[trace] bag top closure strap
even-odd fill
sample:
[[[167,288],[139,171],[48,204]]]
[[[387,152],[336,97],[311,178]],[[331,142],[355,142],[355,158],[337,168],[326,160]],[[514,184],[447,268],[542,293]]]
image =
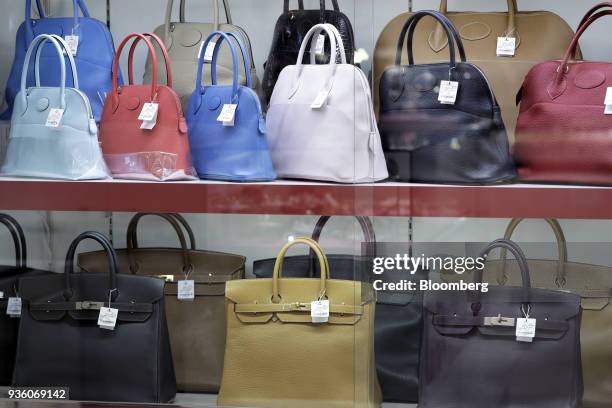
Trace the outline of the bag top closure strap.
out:
[[[205,51],[213,39],[220,36],[220,40],[216,42],[214,50],[212,65],[211,69],[214,74],[213,86],[216,84],[216,66],[220,47],[224,40],[227,42],[231,52],[233,67],[232,95],[230,103],[237,104],[239,83],[238,69],[238,59],[235,47],[230,37],[227,33],[220,31],[215,31],[209,35],[202,46],[202,51],[199,56],[198,63],[198,68],[196,80],[195,89],[199,89],[202,96],[205,92],[205,88],[202,84]],[[248,61],[248,56],[245,62],[245,65]],[[251,77],[247,74],[247,78]],[[236,38],[236,36],[232,36],[231,37]]]

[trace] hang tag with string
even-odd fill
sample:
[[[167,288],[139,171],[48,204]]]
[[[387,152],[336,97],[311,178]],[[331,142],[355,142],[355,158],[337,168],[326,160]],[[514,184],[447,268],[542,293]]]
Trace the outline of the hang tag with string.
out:
[[[73,35],[66,35],[65,38],[66,43],[72,55],[73,56],[77,56],[78,49],[79,43],[79,37],[80,36],[72,34]]]
[[[118,316],[118,309],[111,307],[112,293],[118,289],[109,290],[108,307],[101,307],[98,320],[98,326],[102,329],[109,330],[113,330],[115,329]]]
[[[324,54],[324,48],[326,36],[322,34],[320,34],[317,39],[317,40],[315,48],[315,54],[320,55]]]
[[[151,102],[149,103],[145,103],[141,112],[138,118],[139,120],[143,121],[140,127],[142,129],[151,130],[155,127],[157,119],[159,106],[158,103]]]
[[[497,37],[497,46],[496,55],[500,57],[514,57],[516,50],[516,38],[507,36]]]
[[[13,289],[15,296],[8,298],[7,308],[6,313],[8,315],[12,318],[20,318],[22,309],[22,301],[17,290],[16,286],[14,284]],[[3,292],[0,298],[4,297]]]
[[[311,302],[311,322],[317,324],[326,323],[329,321],[330,309],[330,305],[329,300],[325,298],[325,294],[323,292],[316,301]]]
[[[221,112],[216,121],[222,122],[224,126],[229,127],[233,127],[235,124],[235,116],[237,108],[237,104],[225,104],[223,107]]]
[[[60,126],[64,113],[64,109],[58,108],[53,108],[49,110],[49,112],[45,125],[46,127],[57,128]]]
[[[459,82],[450,80],[446,81],[442,80],[440,84],[440,87],[438,99],[441,104],[454,105],[456,102],[457,97],[459,88]]]
[[[211,41],[207,46],[204,52],[204,62],[207,63],[212,62],[214,54],[214,50],[216,45],[216,42]],[[200,57],[205,43],[205,41],[202,41],[198,52],[198,61]]]
[[[607,90],[604,103],[605,107],[604,114],[608,115],[612,114],[612,87],[608,87]]]
[[[535,337],[536,333],[536,319],[530,318],[530,314],[531,306],[528,306],[528,310],[526,312],[523,305],[522,309],[524,318],[518,318],[516,321],[516,340],[519,342],[526,342],[531,343]]]
[[[330,90],[325,89],[327,90],[321,91],[317,94],[317,96],[311,105],[311,109],[320,109],[324,107],[326,105],[328,97],[329,97],[330,91]]]
[[[184,272],[185,276],[183,280],[178,281],[177,295],[178,301],[194,301],[195,297],[195,284],[194,280],[189,280],[189,275],[191,271],[191,267],[188,271]]]

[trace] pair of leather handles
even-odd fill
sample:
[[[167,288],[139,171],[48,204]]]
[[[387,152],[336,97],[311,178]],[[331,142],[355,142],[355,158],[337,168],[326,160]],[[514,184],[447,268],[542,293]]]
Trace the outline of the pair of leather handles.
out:
[[[15,252],[16,267],[21,268],[27,268],[27,249],[25,236],[22,228],[15,218],[7,214],[0,214],[0,222],[8,229],[13,241]]]
[[[321,16],[324,17],[324,14],[326,10],[326,0],[320,0],[320,8]],[[283,9],[284,14],[286,14],[290,11],[290,7],[289,6],[290,0],[284,0],[284,11]],[[339,5],[337,0],[332,0],[332,4],[334,12],[340,12],[340,10]],[[300,11],[304,11],[305,9],[303,0],[298,0],[298,7]]]
[[[26,47],[32,42],[35,36],[34,31],[34,25],[31,10],[31,0],[26,0],[25,5],[25,35]],[[80,37],[79,26],[79,8],[85,18],[90,18],[89,12],[85,4],[84,0],[73,0],[73,19],[74,17],[73,29]],[[39,16],[42,19],[46,18],[44,10],[42,6],[41,0],[36,0],[36,4]]]
[[[166,13],[164,31],[165,41],[168,42],[170,38],[171,23],[174,0],[168,0],[166,9]],[[220,9],[219,0],[212,0],[213,4],[213,26],[215,31],[220,30]],[[226,18],[227,25],[233,24],[230,9],[229,0],[222,0]],[[180,0],[180,23],[186,23],[186,0]]]

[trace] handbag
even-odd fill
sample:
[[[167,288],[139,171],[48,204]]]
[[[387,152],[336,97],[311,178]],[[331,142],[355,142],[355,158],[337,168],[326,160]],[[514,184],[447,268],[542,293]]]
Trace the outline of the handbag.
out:
[[[27,74],[27,87],[33,86],[35,82],[35,74],[32,66],[28,71],[26,52],[36,37],[42,34],[54,34],[67,39],[69,35],[78,37],[76,51],[74,57],[82,91],[89,99],[95,120],[99,122],[106,94],[111,90],[111,69],[115,52],[112,35],[105,23],[91,17],[84,0],[72,0],[74,13],[73,17],[46,17],[40,0],[36,0],[39,19],[32,19],[31,12],[31,0],[25,0],[25,21],[20,26],[17,32],[14,61],[7,82],[5,96],[9,108],[0,115],[0,120],[7,120],[11,118],[13,108],[21,88],[20,81],[25,66]],[[56,63],[55,51],[48,47],[41,53],[45,69],[40,71],[40,83],[44,86],[56,86],[62,64]],[[121,75],[118,71],[118,82],[122,83]],[[72,82],[72,73],[68,73],[68,80]],[[84,16],[79,18],[79,8]]]
[[[175,78],[173,87],[181,99],[183,107],[186,111],[193,88],[193,84],[196,80],[199,58],[201,54],[206,54],[206,50],[203,46],[205,39],[214,31],[234,32],[244,45],[248,55],[247,71],[244,76],[240,72],[239,77],[241,85],[246,85],[248,79],[249,87],[259,94],[261,86],[256,73],[250,39],[245,30],[233,23],[230,9],[229,0],[222,0],[226,17],[228,23],[220,23],[220,0],[213,0],[213,9],[214,23],[196,23],[186,22],[185,14],[186,0],[180,0],[180,22],[171,22],[174,0],[167,0],[165,23],[155,29],[155,34],[162,39],[168,51]],[[218,80],[221,85],[231,85],[233,81],[233,75],[232,56],[228,49],[221,49],[218,59]],[[149,83],[152,79],[152,59],[150,55],[146,62],[144,81]],[[157,48],[158,71],[160,76],[164,77],[165,67],[161,62],[161,56]],[[240,54],[240,66],[244,66],[245,60]],[[208,83],[211,79],[206,73],[204,78]],[[210,59],[205,62],[210,63]]]
[[[336,27],[340,34],[347,62],[352,64],[354,60],[355,41],[352,24],[347,16],[341,12],[337,0],[332,0],[333,10],[326,10],[326,0],[320,0],[320,10],[305,10],[303,0],[298,0],[298,10],[289,10],[289,0],[284,0],[284,7],[283,12],[276,22],[271,47],[268,58],[264,66],[264,73],[262,84],[265,102],[269,104],[278,78],[284,68],[294,64],[296,60],[306,63],[311,58],[310,51],[305,52],[302,59],[298,60],[303,41],[306,39],[306,35],[311,28],[318,24],[328,23]],[[326,47],[321,55],[314,55],[321,62],[328,63],[331,57],[331,49]],[[337,58],[338,63],[342,62]]]
[[[204,50],[217,38],[212,59],[212,85],[202,86],[202,77],[204,54],[200,55],[197,78],[195,82],[195,89],[191,97],[187,113],[190,146],[195,168],[200,178],[233,181],[268,181],[276,178],[270,157],[266,137],[267,129],[258,97],[252,89],[251,77],[247,74],[247,83],[245,87],[238,83],[239,68],[236,48],[232,39],[239,45],[246,74],[250,63],[248,53],[239,36],[234,33],[226,33],[215,31],[207,38],[203,46]],[[219,52],[224,39],[230,48],[233,61],[233,83],[231,87],[217,84],[218,78]],[[218,120],[225,108],[236,104],[230,126]]]
[[[105,179],[110,176],[102,155],[98,141],[98,131],[87,95],[80,91],[79,80],[74,60],[65,41],[59,36],[42,34],[31,42],[27,52],[22,76],[21,89],[15,100],[7,149],[3,165],[0,172],[3,176],[18,177],[31,177],[73,180]],[[41,85],[40,72],[47,71],[47,62],[41,70],[41,62],[44,45],[48,42],[52,43],[56,58],[60,60],[59,84],[52,87]],[[35,51],[35,86],[26,89],[27,78],[31,58]],[[62,53],[67,50],[69,64],[73,79],[73,87],[66,87],[66,67]]]
[[[374,361],[374,320],[375,294],[370,284],[345,280],[330,279],[327,259],[317,243],[307,238],[298,238],[284,245],[278,256],[272,279],[241,280],[228,282],[226,287],[227,335],[224,368],[218,404],[223,406],[294,407],[374,408],[380,406],[381,401]],[[317,256],[321,272],[320,279],[281,278],[281,272],[284,256],[291,247],[299,244],[309,246]],[[316,324],[311,316],[312,308],[323,307],[328,302],[328,318]]]
[[[148,33],[142,34],[132,33],[123,40],[118,50],[113,67],[113,88],[105,103],[101,125],[101,143],[105,158],[114,178],[158,181],[190,180],[195,178],[195,171],[192,167],[187,132],[187,125],[178,96],[173,90],[172,75],[167,52],[162,51],[168,69],[166,73],[166,85],[160,85],[157,81],[157,58],[152,44],[146,37],[150,37],[164,51],[163,42],[154,34]],[[142,40],[147,45],[150,55],[154,62],[153,78],[150,85],[134,85],[132,71],[135,46]],[[135,40],[130,49],[128,61],[129,65],[129,84],[119,88],[117,78],[119,61],[123,48],[133,37]],[[152,122],[139,120],[151,104],[157,104],[157,110],[150,111]]]
[[[584,61],[573,63],[579,39],[592,23],[605,16],[612,14],[612,10],[596,11],[606,7],[612,7],[612,3],[601,3],[588,14],[561,61],[551,60],[535,66],[526,77],[519,97],[521,101],[517,129],[517,140],[513,151],[520,179],[524,181],[599,184],[612,184],[612,168],[607,152],[611,146],[609,131],[612,121],[605,103],[607,90],[612,84],[612,63]]]
[[[388,169],[393,180],[408,182],[460,183],[488,184],[512,180],[515,176],[515,169],[511,159],[506,132],[495,97],[482,71],[475,65],[467,62],[461,38],[447,18],[435,11],[422,11],[412,15],[401,31],[396,49],[396,65],[387,69],[380,80],[380,119],[379,126]],[[428,16],[434,18],[444,26],[450,47],[450,63],[416,64],[413,47],[416,28]],[[457,87],[453,100],[440,101],[444,93],[442,87],[447,81]],[[401,58],[406,37],[409,65],[401,65]],[[460,62],[456,60],[455,44],[459,50]]]
[[[364,73],[360,69],[346,63],[346,57],[339,31],[329,24],[320,24],[312,28],[304,38],[296,64],[284,68],[276,84],[267,115],[268,138],[273,164],[279,177],[347,183],[366,183],[386,179],[388,175],[372,107],[369,85]],[[332,50],[336,50],[337,43],[342,63],[336,64],[336,52],[328,65],[316,65],[314,59],[316,40],[312,42],[310,64],[302,65],[304,53],[312,38],[318,38],[323,31],[330,38]]]
[[[156,278],[119,274],[116,255],[110,243],[103,235],[95,232],[87,232],[78,236],[69,247],[64,273],[20,280],[20,289],[25,305],[21,320],[13,385],[17,387],[69,387],[70,398],[76,400],[154,403],[168,402],[175,397],[176,384],[164,307],[164,281]],[[97,241],[105,250],[109,265],[105,273],[74,273],[74,256],[79,243],[89,239]],[[115,325],[105,319],[101,307],[118,310]],[[99,327],[98,322],[108,328]]]
[[[519,11],[516,0],[508,0],[508,12],[447,12],[447,0],[441,0],[439,11],[448,17],[459,30],[459,34],[464,41],[465,51],[470,61],[481,69],[488,79],[498,101],[509,139],[513,143],[518,108],[515,101],[517,93],[527,72],[540,61],[561,58],[574,33],[570,26],[560,16],[548,11]],[[374,54],[374,90],[376,111],[379,112],[380,100],[379,86],[381,77],[388,67],[393,66],[395,59],[395,45],[399,34],[406,20],[410,17],[412,13],[403,13],[389,22],[380,35],[376,44]],[[424,63],[446,62],[444,50],[449,43],[444,32],[444,27],[432,19],[425,19],[416,31],[413,44],[415,58]],[[496,47],[499,37],[504,38],[511,37],[515,39],[515,48],[513,57],[497,56]]]
[[[531,272],[532,286],[538,288],[570,291],[581,296],[581,305],[583,310],[581,324],[581,351],[584,380],[584,392],[583,407],[588,408],[596,408],[612,406],[612,374],[610,370],[612,363],[612,346],[609,341],[612,336],[612,307],[610,303],[612,296],[612,267],[573,262],[568,261],[568,251],[564,233],[558,221],[554,219],[546,219],[554,233],[557,240],[559,260],[531,259],[527,260]],[[514,260],[506,260],[506,254],[503,250],[499,260],[491,260],[484,272],[484,280],[493,284],[516,286],[518,265]],[[513,219],[506,229],[505,238],[510,239],[522,219]]]
[[[383,400],[390,402],[418,402],[418,371],[422,321],[422,291],[377,291],[375,323],[375,356],[378,378],[382,391]],[[367,251],[365,256],[359,256],[340,254],[327,254],[331,278],[368,282],[372,282],[373,260],[376,256],[376,238],[370,217],[356,217],[362,230]],[[288,278],[320,278],[320,270],[314,251],[308,255],[284,257],[282,267],[284,276]],[[275,259],[265,259],[253,262],[253,273],[258,278],[272,278]],[[423,270],[413,275],[402,273],[386,273],[376,278],[386,282],[398,282],[403,279],[415,280],[423,277]],[[317,222],[311,239],[318,243],[323,229],[331,217],[322,215]]]
[[[7,314],[7,310],[9,298],[14,297],[19,297],[20,293],[18,284],[18,280],[23,277],[34,276],[39,276],[52,273],[27,267],[27,250],[26,241],[23,230],[17,221],[12,217],[7,214],[0,214],[0,223],[6,227],[11,235],[15,250],[15,265],[0,265],[0,386],[7,386],[11,385],[14,366],[14,362],[17,344],[19,322],[19,318],[15,318]]]
[[[531,288],[529,267],[521,249],[511,241],[501,239],[490,243],[479,257],[486,257],[494,248],[504,248],[514,254],[521,273],[522,287],[489,286],[487,292],[478,291],[430,292],[425,295],[424,332],[421,353],[419,407],[490,408],[522,407],[527,408],[576,408],[581,406],[582,382],[580,351],[580,326],[581,318],[580,297],[568,292]],[[482,283],[482,270],[476,270],[474,283]]]
[[[178,390],[182,392],[218,392],[221,379],[225,346],[226,321],[225,314],[225,285],[227,281],[244,278],[245,268],[245,258],[237,255],[201,250],[197,250],[194,234],[184,218],[177,214],[155,214],[137,213],[130,222],[127,231],[127,248],[117,250],[119,270],[125,273],[154,276],[166,279],[164,294],[166,311]],[[147,215],[155,215],[161,217],[171,224],[179,238],[182,248],[140,248],[137,239],[137,227],[140,219]],[[100,272],[105,270],[107,264],[104,252],[81,253],[78,257],[78,265],[83,272]],[[194,301],[178,300],[178,290],[179,280],[194,280]],[[189,242],[188,246],[180,225],[188,232]]]

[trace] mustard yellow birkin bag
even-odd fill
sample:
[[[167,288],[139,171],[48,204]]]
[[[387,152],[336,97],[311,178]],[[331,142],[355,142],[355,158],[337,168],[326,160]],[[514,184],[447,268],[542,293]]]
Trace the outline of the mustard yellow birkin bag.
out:
[[[226,282],[227,334],[224,367],[218,402],[219,406],[243,406],[269,408],[372,408],[380,406],[381,400],[374,359],[374,319],[375,297],[372,285],[360,282],[329,279],[329,266],[324,253],[316,242],[307,238],[297,238],[284,246],[277,257],[272,278]],[[281,270],[285,254],[293,245],[308,245],[317,256],[321,272],[321,278],[282,278]]]

